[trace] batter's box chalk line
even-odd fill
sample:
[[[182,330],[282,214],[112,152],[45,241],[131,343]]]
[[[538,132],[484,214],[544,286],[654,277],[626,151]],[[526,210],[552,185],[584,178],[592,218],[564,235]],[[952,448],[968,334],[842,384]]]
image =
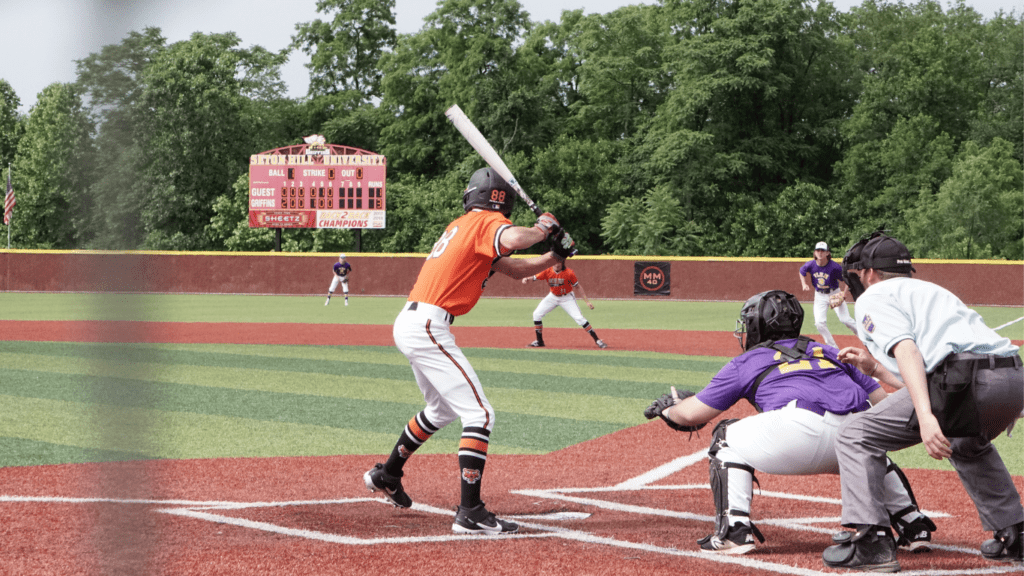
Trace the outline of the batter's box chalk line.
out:
[[[0,503],[79,504],[101,503],[156,506],[155,512],[295,537],[344,545],[367,546],[386,544],[413,544],[486,539],[494,543],[509,539],[538,538],[555,538],[663,555],[693,558],[725,565],[741,566],[746,569],[801,576],[818,576],[835,575],[833,571],[828,572],[740,556],[729,556],[623,540],[558,526],[557,521],[584,520],[591,514],[576,512],[512,516],[506,516],[537,532],[502,536],[450,535],[406,537],[362,538],[295,528],[216,513],[222,511],[295,506],[360,504],[370,502],[392,507],[385,498],[350,498],[329,500],[253,502],[8,496],[0,495]],[[599,498],[601,494],[654,491],[710,490],[709,485],[650,485],[688,467],[706,461],[706,449],[678,458],[635,477],[612,486],[584,488],[575,487],[513,490],[512,493],[530,497],[568,502],[643,516],[658,516],[713,523],[713,516],[659,508],[625,504]],[[804,518],[758,518],[758,524],[777,526],[786,529],[832,535],[840,521],[839,517],[808,517]],[[910,576],[937,576],[999,574],[1019,572],[1019,567],[1002,565],[968,570],[926,570],[901,572]],[[757,497],[777,498],[842,506],[839,499],[758,490]],[[416,503],[411,508],[421,512],[453,517],[452,510]],[[934,548],[978,555],[979,550],[931,544]],[[943,512],[925,511],[932,518],[951,516]]]

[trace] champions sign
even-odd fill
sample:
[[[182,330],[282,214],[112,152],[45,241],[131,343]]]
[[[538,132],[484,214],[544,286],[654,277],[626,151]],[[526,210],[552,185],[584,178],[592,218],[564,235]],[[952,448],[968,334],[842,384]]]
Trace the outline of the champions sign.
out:
[[[365,150],[325,143],[321,135],[305,137],[305,144],[280,148],[252,155],[249,170],[249,224],[250,228],[301,228],[385,229],[386,192],[386,157]]]

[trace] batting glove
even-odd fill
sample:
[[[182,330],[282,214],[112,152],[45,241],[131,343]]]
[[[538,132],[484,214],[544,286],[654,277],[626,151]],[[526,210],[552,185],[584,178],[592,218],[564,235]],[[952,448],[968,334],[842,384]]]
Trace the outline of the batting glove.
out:
[[[562,229],[557,219],[550,213],[545,212],[539,216],[534,226],[545,234],[544,239],[547,239],[558,233]]]

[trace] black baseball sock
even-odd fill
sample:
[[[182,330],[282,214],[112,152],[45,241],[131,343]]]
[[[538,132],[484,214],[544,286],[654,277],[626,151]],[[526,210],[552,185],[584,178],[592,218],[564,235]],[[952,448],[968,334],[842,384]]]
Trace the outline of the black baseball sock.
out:
[[[401,435],[392,452],[384,466],[384,471],[393,476],[401,476],[403,468],[408,458],[438,430],[425,416],[422,411],[410,420]]]
[[[460,470],[461,504],[462,508],[472,508],[478,506],[481,502],[480,494],[481,490],[481,482],[484,469],[489,442],[489,431],[484,428],[474,427],[466,427],[463,431],[458,454]]]
[[[600,339],[593,329],[589,322],[581,327],[588,332],[588,333],[593,339],[596,342]]]
[[[543,329],[542,322],[534,321],[535,328],[536,340],[539,344],[543,345],[544,344],[542,332]]]

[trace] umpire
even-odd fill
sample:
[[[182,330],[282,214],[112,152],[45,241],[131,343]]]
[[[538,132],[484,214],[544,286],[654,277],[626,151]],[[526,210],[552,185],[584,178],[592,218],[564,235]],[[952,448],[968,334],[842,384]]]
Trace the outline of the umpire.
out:
[[[859,336],[873,358],[846,348],[839,357],[869,371],[875,361],[876,376],[892,372],[906,385],[867,411],[853,415],[841,425],[837,442],[843,501],[842,524],[857,531],[835,535],[836,544],[824,550],[823,559],[828,567],[878,571],[898,571],[892,536],[888,530],[888,515],[878,496],[885,470],[886,453],[923,443],[929,455],[936,459],[948,458],[977,509],[983,528],[995,535],[980,546],[983,558],[1007,562],[1022,562],[1024,511],[1012,478],[991,441],[1017,420],[1024,406],[1024,373],[1018,347],[986,326],[979,314],[966,307],[954,294],[936,284],[912,278],[911,255],[904,244],[878,231],[852,246],[843,261],[844,273],[854,299]]]

